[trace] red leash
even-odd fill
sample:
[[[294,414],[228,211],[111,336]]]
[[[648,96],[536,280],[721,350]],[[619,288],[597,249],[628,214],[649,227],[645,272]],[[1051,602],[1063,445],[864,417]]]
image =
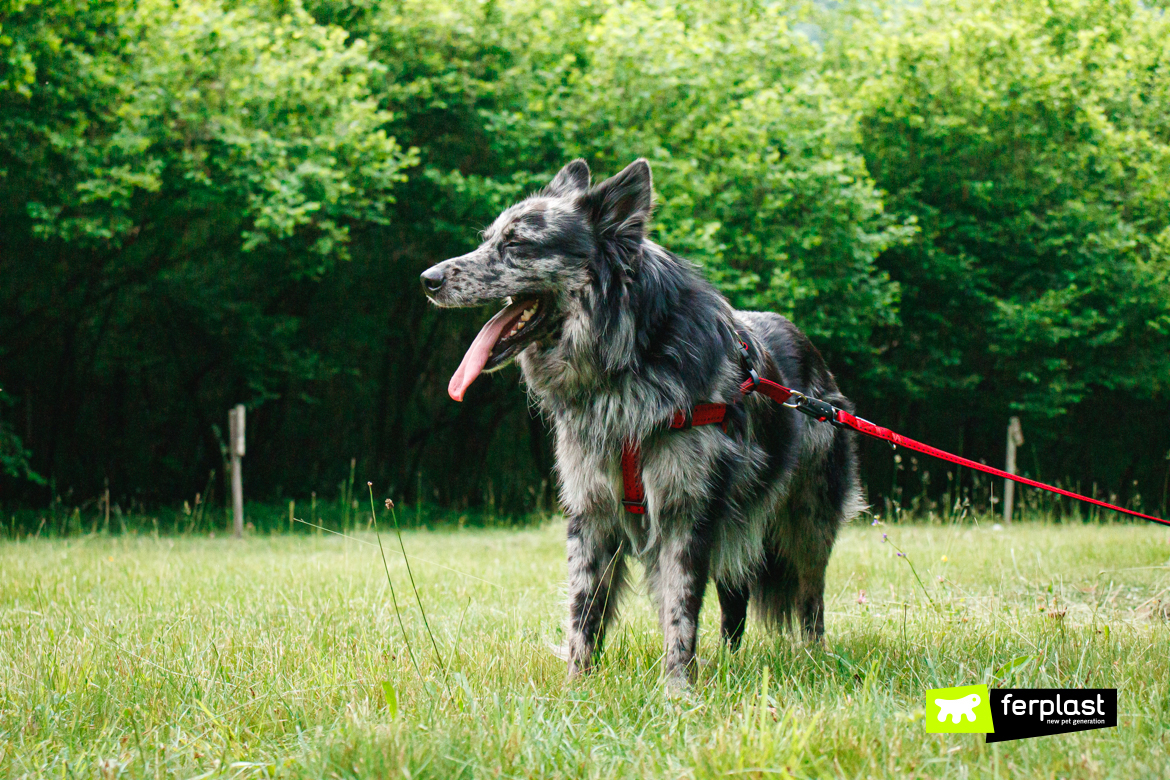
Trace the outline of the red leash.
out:
[[[1041,489],[1131,516],[1170,526],[1169,520],[1131,510],[1054,486],[1014,474],[958,456],[901,435],[819,400],[814,399],[765,379],[760,379],[760,385],[770,385],[756,389],[774,400],[808,414],[821,421],[827,421],[856,431],[863,434],[937,458],[1022,484]],[[785,400],[779,402],[779,396],[784,396]]]
[[[913,440],[863,419],[821,400],[813,398],[767,379],[761,378],[748,364],[750,378],[741,384],[740,391],[744,394],[759,392],[777,403],[793,408],[818,420],[854,430],[867,436],[1005,479],[1058,494],[1107,509],[1164,525],[1170,526],[1169,520],[1131,510],[985,465]],[[630,513],[644,514],[646,510],[641,474],[640,446],[628,441],[622,451],[623,486],[625,493],[623,504]],[[674,429],[685,429],[691,426],[723,422],[725,430],[726,404],[701,404],[695,407],[693,414],[677,411],[670,425]],[[746,345],[742,353],[747,356]]]

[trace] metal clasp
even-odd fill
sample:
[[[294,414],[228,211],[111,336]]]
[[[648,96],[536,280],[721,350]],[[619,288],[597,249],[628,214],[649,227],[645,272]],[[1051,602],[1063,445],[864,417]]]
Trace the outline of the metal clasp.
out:
[[[820,422],[828,422],[838,427],[842,426],[837,417],[838,409],[827,402],[793,391],[792,397],[783,405],[801,412]]]

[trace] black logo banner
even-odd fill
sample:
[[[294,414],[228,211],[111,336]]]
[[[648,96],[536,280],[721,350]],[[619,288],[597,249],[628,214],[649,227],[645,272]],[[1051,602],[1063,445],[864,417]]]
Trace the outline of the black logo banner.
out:
[[[991,743],[1073,732],[1117,727],[1117,689],[991,689],[990,694],[994,733],[987,734],[986,742]]]

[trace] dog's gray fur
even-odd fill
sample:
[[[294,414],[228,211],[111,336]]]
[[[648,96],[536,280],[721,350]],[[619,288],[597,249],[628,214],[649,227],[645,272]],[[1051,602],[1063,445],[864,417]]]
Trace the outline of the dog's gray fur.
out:
[[[584,161],[567,164],[544,190],[505,210],[486,231],[480,248],[428,270],[431,298],[440,306],[474,306],[496,299],[539,299],[542,319],[514,348],[525,385],[553,426],[561,501],[568,515],[569,671],[575,675],[589,670],[619,599],[630,554],[643,562],[665,639],[665,671],[669,681],[684,685],[695,658],[699,610],[708,579],[714,579],[723,612],[723,636],[733,648],[740,642],[749,599],[766,622],[778,626],[795,617],[804,633],[815,641],[823,635],[824,574],[839,525],[863,509],[852,437],[753,393],[743,398],[737,388],[746,375],[734,341],[741,334],[761,375],[851,411],[816,349],[786,318],[770,313],[737,311],[688,263],[645,238],[652,205],[649,163],[640,159],[615,176],[593,187]],[[641,442],[647,515],[623,512],[620,454],[626,439]],[[704,402],[732,403],[735,414],[727,433],[716,425],[671,432],[666,426],[674,412]]]

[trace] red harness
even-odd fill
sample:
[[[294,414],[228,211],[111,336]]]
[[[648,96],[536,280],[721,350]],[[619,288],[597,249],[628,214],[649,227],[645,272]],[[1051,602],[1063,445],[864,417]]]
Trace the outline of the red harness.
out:
[[[1128,515],[1169,526],[1170,521],[1128,509],[985,465],[913,440],[867,421],[821,400],[816,399],[759,376],[751,366],[746,345],[740,342],[742,354],[750,377],[739,386],[741,394],[759,392],[777,403],[793,408],[821,422],[825,422],[950,462]],[[628,440],[623,447],[621,458],[624,494],[623,506],[631,514],[645,514],[646,506],[642,475],[640,443]],[[698,404],[690,411],[679,410],[675,412],[670,424],[670,429],[685,430],[693,426],[721,423],[726,433],[727,404]]]
[[[623,447],[621,458],[624,496],[622,503],[627,511],[634,514],[646,514],[646,506],[642,476],[640,444],[628,439]],[[679,410],[674,413],[669,428],[677,430],[686,430],[694,426],[721,424],[726,433],[727,404],[705,403],[696,405],[692,410]]]

